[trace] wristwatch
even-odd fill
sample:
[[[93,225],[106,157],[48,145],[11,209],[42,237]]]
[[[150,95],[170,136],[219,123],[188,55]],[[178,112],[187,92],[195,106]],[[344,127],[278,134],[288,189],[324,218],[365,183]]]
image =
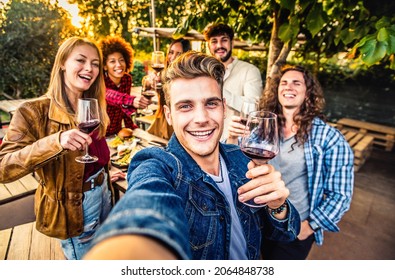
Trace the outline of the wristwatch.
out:
[[[309,224],[310,226],[313,230],[315,232],[320,229],[320,226],[314,221],[309,219]]]

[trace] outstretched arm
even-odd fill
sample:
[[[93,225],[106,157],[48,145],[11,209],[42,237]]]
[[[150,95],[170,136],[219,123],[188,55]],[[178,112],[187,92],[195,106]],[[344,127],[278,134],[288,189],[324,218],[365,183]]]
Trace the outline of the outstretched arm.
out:
[[[106,89],[106,100],[109,105],[117,106],[121,106],[122,107],[124,112],[128,115],[135,112],[137,108],[138,109],[142,109],[145,108],[150,104],[153,102],[143,96],[134,96],[114,90],[110,89]],[[129,111],[131,112],[128,114],[128,110]]]
[[[120,235],[106,239],[95,245],[84,257],[85,260],[105,260],[114,259],[121,260],[125,259],[144,260],[177,260],[176,255],[170,250],[162,244],[154,239],[145,236],[133,235]]]

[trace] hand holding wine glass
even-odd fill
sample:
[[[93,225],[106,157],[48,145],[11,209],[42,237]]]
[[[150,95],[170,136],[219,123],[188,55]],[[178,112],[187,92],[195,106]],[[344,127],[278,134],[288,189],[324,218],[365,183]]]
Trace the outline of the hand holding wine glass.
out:
[[[257,101],[255,98],[247,97],[243,96],[243,102],[240,110],[239,115],[237,115],[231,116],[231,120],[228,126],[228,137],[226,141],[227,143],[232,144],[239,144],[240,140],[243,135],[246,123],[247,123],[248,114],[251,112],[258,111],[259,106]]]
[[[99,109],[97,99],[91,98],[82,98],[78,100],[76,116],[76,122],[78,126],[79,130],[87,134],[92,133],[100,124],[100,120]],[[95,156],[89,155],[88,150],[88,145],[86,145],[86,154],[83,156],[76,157],[76,161],[82,163],[90,163],[95,162],[99,159]]]
[[[164,68],[165,64],[165,56],[163,51],[154,51],[152,54],[151,62],[151,66],[155,71],[157,73],[161,72]]]
[[[243,100],[242,106],[240,112],[240,122],[244,125],[246,125],[247,121],[248,115],[250,112],[258,111],[258,103],[256,99],[252,98],[244,97]]]
[[[151,62],[151,66],[155,71],[157,78],[156,80],[155,78],[155,89],[158,89],[162,87],[160,76],[160,72],[164,69],[165,65],[165,55],[163,51],[154,51],[152,54]]]
[[[279,138],[277,122],[277,115],[267,111],[256,111],[249,114],[244,134],[242,138],[240,146],[243,153],[252,160],[255,164],[260,165],[266,164],[271,159],[277,155],[279,151]],[[247,205],[254,207],[262,207],[266,205],[262,204],[256,204],[252,199],[244,203]]]
[[[150,100],[155,96],[156,92],[154,88],[154,83],[153,79],[150,76],[146,75],[148,76],[144,76],[142,80],[142,88],[141,95]],[[153,115],[154,112],[147,106],[147,107],[140,112],[144,115]]]

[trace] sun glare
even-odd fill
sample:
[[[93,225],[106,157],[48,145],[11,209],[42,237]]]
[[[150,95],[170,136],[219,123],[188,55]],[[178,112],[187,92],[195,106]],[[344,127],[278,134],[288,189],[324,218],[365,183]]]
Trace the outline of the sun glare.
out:
[[[78,15],[79,11],[78,6],[77,4],[71,4],[66,0],[59,0],[59,5],[71,14],[71,20],[72,24],[78,28],[81,27],[81,23],[83,19],[83,18]]]
[[[77,4],[71,4],[66,0],[58,0],[59,5],[67,11],[69,12],[71,19],[72,24],[76,27],[79,28],[81,27],[81,23],[83,19],[83,18],[78,15],[79,11],[78,6]],[[0,3],[6,4],[10,0],[0,0]],[[53,3],[56,1],[54,0],[51,2]]]

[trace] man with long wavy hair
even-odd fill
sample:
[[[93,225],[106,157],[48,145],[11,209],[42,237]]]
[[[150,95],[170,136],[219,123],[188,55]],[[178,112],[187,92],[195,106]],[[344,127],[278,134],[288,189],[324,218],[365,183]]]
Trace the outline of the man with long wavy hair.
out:
[[[264,240],[262,248],[263,259],[305,259],[308,255],[314,241],[319,245],[323,244],[323,231],[339,232],[337,224],[345,213],[350,207],[353,189],[354,172],[353,167],[353,153],[348,143],[340,132],[325,122],[323,111],[325,103],[322,89],[318,81],[311,73],[301,66],[285,65],[273,78],[269,79],[267,88],[260,102],[260,109],[273,112],[278,115],[279,133],[281,137],[280,152],[270,163],[281,172],[283,179],[290,191],[289,198],[299,212],[301,220],[301,230],[296,241],[286,243]],[[234,143],[242,135],[244,128],[239,117],[233,117],[229,130],[228,143]]]

